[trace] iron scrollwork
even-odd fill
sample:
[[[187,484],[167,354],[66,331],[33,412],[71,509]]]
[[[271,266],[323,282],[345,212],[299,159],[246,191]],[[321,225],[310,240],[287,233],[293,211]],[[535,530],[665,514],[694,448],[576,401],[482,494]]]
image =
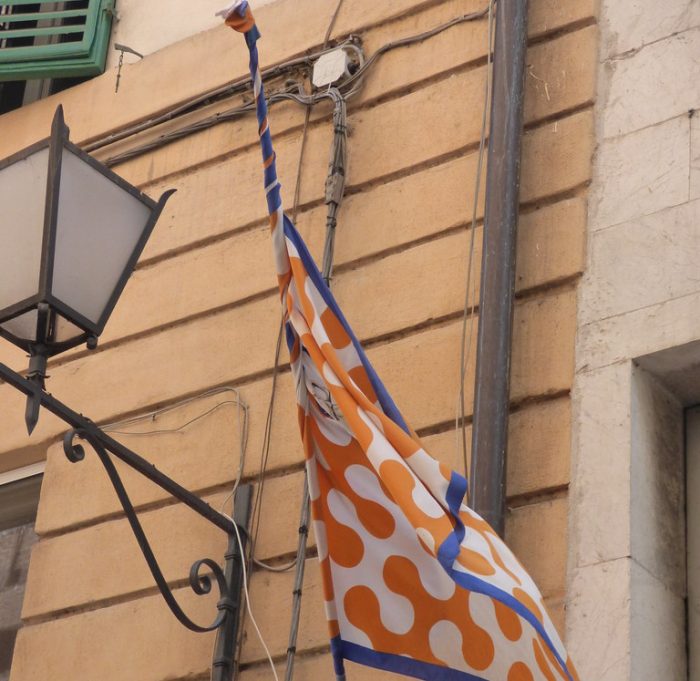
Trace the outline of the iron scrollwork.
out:
[[[65,434],[63,442],[64,452],[69,461],[76,463],[85,459],[85,446],[75,442],[76,438],[84,440],[95,450],[113,486],[151,573],[164,600],[175,617],[186,627],[192,631],[202,633],[213,631],[222,626],[228,612],[235,613],[235,602],[231,597],[229,585],[222,569],[214,560],[207,558],[198,560],[192,565],[189,575],[189,584],[194,593],[201,596],[212,592],[212,576],[202,573],[202,568],[208,568],[217,584],[219,595],[217,606],[219,611],[211,626],[201,626],[190,619],[178,603],[163,574],[115,465],[106,447],[93,433],[85,429],[72,429]]]

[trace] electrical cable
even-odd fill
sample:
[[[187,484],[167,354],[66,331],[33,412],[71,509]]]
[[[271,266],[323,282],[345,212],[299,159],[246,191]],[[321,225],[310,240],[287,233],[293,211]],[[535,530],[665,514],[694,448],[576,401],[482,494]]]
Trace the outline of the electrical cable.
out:
[[[388,43],[382,46],[368,59],[360,64],[356,72],[343,82],[340,89],[347,101],[355,96],[360,90],[364,76],[383,55],[395,49],[406,47],[433,37],[459,24],[477,20],[487,16],[489,8],[479,11],[463,15],[424,32]],[[109,166],[116,165],[190,135],[222,123],[233,120],[254,110],[254,101],[246,104],[208,117],[164,134],[155,139],[109,158],[104,163]],[[195,98],[161,116],[84,146],[85,151],[94,151],[178,117],[191,112],[215,99],[221,99],[246,90],[246,79],[241,79],[234,85],[228,85]],[[273,77],[286,72],[293,66],[306,66],[309,70],[313,65],[313,60],[331,50],[323,50],[311,56],[288,61],[273,68],[263,71],[263,77]],[[271,106],[282,101],[291,100],[303,105],[315,104],[321,98],[325,97],[325,91],[310,96],[296,95],[283,91],[268,96],[268,105]],[[332,49],[345,48],[358,52],[356,36],[351,36]],[[298,81],[295,87],[300,88]],[[348,86],[356,84],[348,90]]]
[[[160,115],[111,134],[82,146],[86,152],[92,152],[120,141],[140,132],[147,130],[220,100],[230,97],[238,93],[250,90],[250,77],[246,75],[224,86],[212,90],[185,101]],[[324,48],[305,56],[289,60],[263,70],[261,74],[263,78],[276,78],[301,67],[311,69],[315,60],[332,50]],[[354,36],[349,37],[333,49],[353,44]]]
[[[271,654],[252,611],[249,592],[248,581],[248,570],[246,566],[246,561],[242,559],[241,564],[243,576],[243,583],[246,605],[246,609],[249,617],[253,625],[259,640],[262,645],[273,674],[275,681],[279,681],[277,673]],[[240,551],[242,556],[246,555],[238,526],[232,518],[230,518],[232,521]]]
[[[491,99],[492,81],[493,27],[493,8],[496,0],[489,0],[489,5],[486,11],[488,16],[487,30],[488,36],[486,75],[484,87],[484,98],[473,202],[467,263],[464,312],[462,320],[460,355],[460,382],[455,421],[456,445],[459,452],[459,436],[461,432],[461,447],[466,479],[469,479],[466,427],[466,405],[465,386],[466,372],[470,356],[474,325],[474,312],[475,306],[472,300],[472,291],[475,287],[473,281],[476,226],[486,143],[486,132],[489,104]]]
[[[262,498],[264,491],[267,468],[271,445],[271,433],[274,409],[276,399],[279,364],[284,327],[281,322],[276,343],[271,389],[264,431],[260,465],[252,511],[251,515],[252,519],[251,539],[252,547],[249,563],[252,567],[256,541],[259,533],[261,517]],[[267,566],[261,560],[261,567]]]
[[[124,435],[131,436],[135,435],[142,436],[146,436],[166,434],[172,434],[181,432],[191,425],[204,418],[226,405],[239,405],[238,400],[227,400],[218,403],[206,411],[176,427],[170,429],[166,429],[143,431],[122,431],[111,428],[103,430],[112,434]],[[247,405],[242,405],[247,411]]]
[[[296,223],[300,202],[302,169],[308,136],[308,131],[312,109],[312,105],[308,105],[307,104],[302,132],[300,151],[293,204],[293,208],[291,218],[293,223]]]
[[[372,67],[378,59],[388,52],[401,47],[406,47],[430,38],[451,28],[462,23],[469,22],[481,19],[488,15],[489,9],[488,7],[483,10],[467,14],[462,15],[419,34],[390,42],[378,48],[368,60],[353,74],[343,83],[344,87],[363,77],[366,71]],[[348,98],[355,94],[356,90],[354,89],[345,94]]]

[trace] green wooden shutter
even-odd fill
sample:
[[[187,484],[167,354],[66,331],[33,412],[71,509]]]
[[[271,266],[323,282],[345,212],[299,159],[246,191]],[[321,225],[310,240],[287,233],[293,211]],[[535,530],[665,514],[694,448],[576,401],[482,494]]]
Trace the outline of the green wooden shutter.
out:
[[[35,0],[0,0],[0,10],[5,10],[0,16],[0,81],[98,75],[104,71],[115,0],[90,0],[86,3],[73,0],[42,2]]]

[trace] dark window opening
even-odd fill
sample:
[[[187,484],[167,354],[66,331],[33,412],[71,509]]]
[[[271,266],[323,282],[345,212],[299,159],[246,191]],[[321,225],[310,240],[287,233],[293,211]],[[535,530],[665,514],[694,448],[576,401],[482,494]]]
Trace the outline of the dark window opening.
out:
[[[37,539],[34,528],[42,476],[37,475],[0,486],[0,681],[8,681],[16,637],[21,625],[21,609],[27,576],[31,550]]]

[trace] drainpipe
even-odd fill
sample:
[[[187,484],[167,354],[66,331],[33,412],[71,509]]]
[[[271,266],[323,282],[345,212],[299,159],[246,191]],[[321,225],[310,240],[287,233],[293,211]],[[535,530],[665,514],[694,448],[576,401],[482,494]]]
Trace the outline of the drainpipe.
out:
[[[505,481],[509,403],[509,392],[519,195],[525,68],[527,40],[527,0],[497,0],[493,67],[493,92],[491,108],[481,281],[472,440],[471,483],[470,505],[503,537],[505,526]]]

